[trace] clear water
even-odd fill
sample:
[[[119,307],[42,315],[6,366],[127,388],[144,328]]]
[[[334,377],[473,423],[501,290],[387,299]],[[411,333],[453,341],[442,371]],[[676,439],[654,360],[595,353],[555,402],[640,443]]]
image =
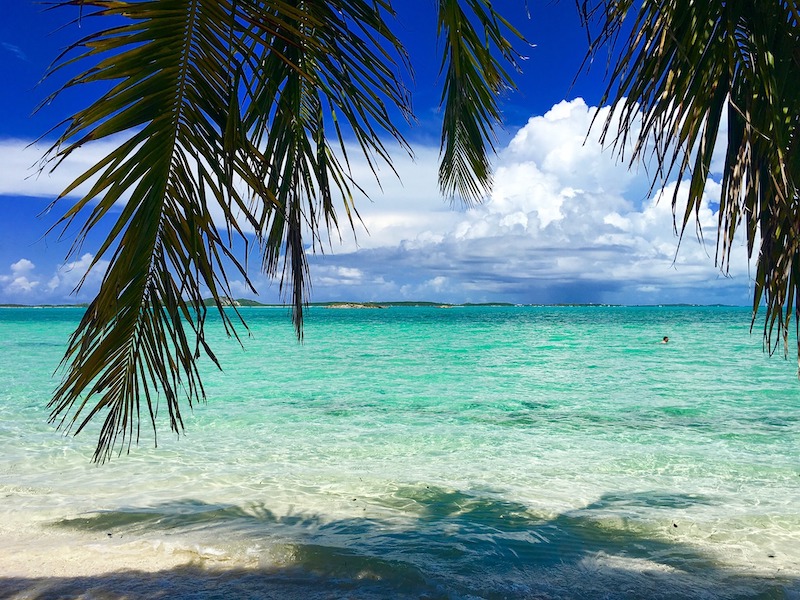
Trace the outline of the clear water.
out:
[[[146,429],[139,447],[101,467],[90,464],[97,430],[66,439],[47,425],[47,403],[66,338],[79,320],[79,309],[0,309],[0,597],[392,598],[800,598],[800,388],[793,362],[763,354],[758,332],[750,336],[748,309],[714,308],[527,307],[391,308],[382,310],[310,310],[304,345],[297,344],[284,309],[244,309],[251,333],[243,350],[212,324],[214,344],[225,370],[204,369],[209,402],[186,414],[187,434],[179,439],[162,429],[155,449]]]

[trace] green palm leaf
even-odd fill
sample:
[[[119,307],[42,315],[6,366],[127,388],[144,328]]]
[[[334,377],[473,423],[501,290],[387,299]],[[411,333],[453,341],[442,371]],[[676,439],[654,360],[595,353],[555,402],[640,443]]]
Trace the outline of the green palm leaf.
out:
[[[497,99],[503,91],[514,88],[514,83],[502,63],[507,63],[515,67],[517,55],[509,38],[523,39],[520,33],[498,14],[488,0],[438,0],[438,29],[444,48],[441,68],[444,78],[442,101],[444,111],[439,178],[441,192],[450,198],[458,194],[467,203],[481,201],[491,189],[492,178],[490,152],[494,152],[496,139],[495,128],[503,123]]]
[[[763,300],[766,307],[764,334],[767,347],[772,352],[780,339],[788,352],[788,333],[793,310],[800,317],[800,234],[798,186],[800,179],[800,153],[798,149],[798,126],[800,122],[800,32],[797,3],[782,1],[735,2],[682,0],[601,2],[594,4],[587,2],[580,5],[589,25],[601,14],[599,34],[594,37],[593,51],[609,40],[616,40],[630,19],[630,34],[622,45],[603,103],[610,98],[619,118],[619,128],[612,132],[613,117],[605,123],[603,136],[613,135],[621,151],[635,130],[633,161],[652,151],[659,167],[654,181],[673,172],[688,188],[688,203],[680,221],[682,233],[699,209],[723,117],[727,115],[727,145],[719,212],[717,262],[726,271],[736,231],[743,225],[750,257],[757,256],[753,316],[754,322]],[[798,338],[798,363],[800,367],[800,342]]]
[[[155,431],[159,399],[163,394],[175,433],[183,429],[179,398],[187,395],[190,406],[205,396],[195,361],[202,351],[217,362],[204,337],[205,309],[200,289],[209,289],[229,333],[237,335],[222,305],[230,290],[223,262],[249,281],[211,217],[214,206],[222,210],[229,242],[235,235],[247,241],[247,226],[262,247],[264,270],[291,289],[294,321],[300,337],[308,283],[307,251],[319,248],[324,230],[338,231],[337,200],[342,204],[351,228],[357,216],[352,193],[362,188],[351,178],[349,153],[355,146],[377,177],[379,162],[392,167],[385,137],[410,151],[391,115],[411,119],[410,99],[399,75],[409,67],[404,49],[386,23],[394,15],[389,0],[132,0],[63,0],[55,6],[79,6],[82,19],[109,18],[114,25],[72,45],[60,65],[91,65],[65,84],[64,88],[100,83],[108,87],[98,100],[69,119],[49,154],[54,167],[83,144],[112,136],[125,136],[117,148],[67,187],[62,197],[94,179],[90,191],[65,213],[62,222],[84,217],[73,252],[90,229],[122,207],[108,237],[94,257],[94,265],[110,254],[110,263],[99,292],[70,341],[63,363],[67,372],[50,405],[54,422],[79,433],[98,414],[106,412],[95,457],[100,462],[138,438],[144,408]],[[473,16],[468,19],[459,2],[441,2],[439,27],[445,38],[447,76],[441,189],[477,200],[491,181],[485,144],[500,118],[495,97],[510,81],[490,47],[512,62],[514,55],[500,28],[509,28],[486,0],[463,0]]]
[[[318,249],[323,229],[339,230],[334,199],[339,197],[351,227],[358,215],[353,203],[353,190],[361,187],[350,177],[347,139],[353,138],[377,179],[378,160],[392,168],[389,152],[381,138],[386,135],[411,152],[389,115],[387,104],[397,108],[410,119],[410,99],[396,68],[405,62],[405,50],[383,21],[392,12],[389,2],[307,0],[297,3],[296,10],[285,14],[266,1],[253,6],[253,16],[269,14],[273,21],[268,29],[256,18],[247,19],[253,24],[250,52],[258,66],[253,72],[244,119],[254,145],[262,149],[260,172],[275,200],[265,208],[259,230],[264,256],[264,271],[274,276],[280,271],[281,286],[287,281],[292,290],[293,316],[298,335],[302,335],[302,313],[308,279],[306,248]]]
[[[67,82],[67,88],[94,82],[113,82],[95,103],[72,117],[50,155],[58,162],[87,142],[115,135],[128,134],[128,139],[64,191],[63,196],[93,175],[98,177],[91,190],[62,217],[69,221],[87,212],[81,236],[123,200],[124,204],[108,237],[93,260],[110,254],[110,264],[99,291],[70,341],[65,357],[66,374],[51,403],[52,419],[79,433],[100,411],[107,411],[94,459],[101,461],[139,436],[139,418],[144,406],[154,427],[161,395],[166,403],[172,430],[183,428],[179,397],[186,395],[191,403],[205,396],[195,361],[201,350],[216,361],[203,336],[205,313],[200,286],[205,286],[218,303],[229,290],[222,263],[228,260],[247,282],[247,274],[222,241],[210,214],[213,204],[220,206],[231,228],[241,232],[234,214],[255,222],[246,200],[238,195],[232,181],[234,174],[258,191],[264,187],[252,175],[248,147],[231,153],[224,134],[241,129],[238,122],[230,123],[235,90],[228,75],[238,70],[229,26],[236,2],[201,0],[161,0],[157,2],[90,2],[97,9],[90,15],[117,18],[125,24],[91,35],[74,46],[84,51],[78,60],[95,62],[93,67]],[[227,327],[231,323],[227,314],[220,310]]]
[[[238,263],[211,216],[215,207],[221,209],[228,235],[247,239],[246,225],[262,246],[266,271],[277,276],[282,261],[281,283],[291,286],[295,323],[300,336],[307,281],[306,235],[316,247],[323,228],[339,228],[334,203],[338,194],[351,224],[357,216],[351,197],[358,186],[349,175],[348,132],[377,175],[377,161],[389,162],[389,152],[380,139],[387,134],[409,150],[389,115],[389,105],[410,117],[409,97],[398,75],[406,54],[383,20],[392,12],[388,1],[290,2],[247,0],[158,0],[125,2],[72,0],[58,4],[92,8],[80,18],[110,18],[116,26],[90,35],[68,50],[81,52],[60,65],[89,63],[91,67],[68,81],[64,89],[97,82],[108,88],[95,103],[71,117],[48,155],[55,166],[85,143],[115,135],[128,138],[67,188],[62,197],[94,178],[91,190],[64,214],[63,223],[84,217],[74,251],[91,228],[122,205],[114,226],[93,261],[110,255],[110,264],[98,293],[70,341],[63,363],[67,373],[50,404],[52,420],[77,433],[102,412],[106,414],[95,456],[101,462],[139,438],[141,415],[145,410],[155,431],[160,396],[165,400],[173,432],[183,428],[179,399],[186,395],[190,406],[205,396],[196,363],[201,351],[217,362],[203,335],[206,313],[200,290],[207,289],[217,304],[227,331],[236,336],[231,319],[221,306],[230,292],[225,263],[249,283],[244,267]]]

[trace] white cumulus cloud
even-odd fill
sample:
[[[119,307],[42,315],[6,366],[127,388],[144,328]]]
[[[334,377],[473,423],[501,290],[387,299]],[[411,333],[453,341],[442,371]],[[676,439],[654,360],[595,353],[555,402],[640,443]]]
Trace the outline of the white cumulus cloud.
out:
[[[60,265],[48,281],[47,286],[48,291],[56,297],[67,297],[72,296],[86,298],[95,293],[98,288],[109,262],[101,258],[93,267],[94,257],[91,253],[85,253],[77,259]]]
[[[91,253],[87,253],[73,261],[59,265],[50,275],[37,272],[35,263],[26,258],[22,258],[10,265],[7,274],[0,275],[0,301],[34,304],[87,302],[96,292],[109,261],[101,260],[90,270],[94,258]],[[84,277],[83,287],[76,291],[78,285]]]
[[[482,301],[500,299],[522,302],[600,302],[633,303],[685,302],[747,302],[748,278],[744,244],[734,247],[729,278],[723,277],[715,264],[716,213],[712,209],[719,197],[719,184],[710,179],[698,216],[705,238],[700,242],[691,224],[680,245],[674,229],[672,201],[676,183],[671,181],[662,192],[649,194],[650,181],[644,168],[630,168],[599,143],[599,126],[587,133],[596,111],[579,99],[555,105],[546,115],[532,117],[497,157],[493,191],[484,203],[467,210],[453,210],[436,196],[436,165],[434,149],[418,151],[425,159],[402,165],[404,179],[426,184],[405,197],[401,188],[393,184],[364,211],[364,220],[372,235],[356,249],[347,242],[332,255],[316,258],[312,263],[330,268],[345,266],[360,269],[366,281],[383,277],[385,293],[409,297],[424,292],[439,294],[442,300]],[[315,282],[315,293],[337,293],[324,287],[327,282]],[[687,198],[685,187],[678,196],[679,215]],[[605,121],[609,108],[602,108],[596,123]],[[373,284],[364,294],[379,295]]]
[[[29,297],[36,289],[40,283],[34,273],[35,266],[33,262],[25,257],[10,265],[8,275],[0,275],[0,283],[3,293],[8,296],[19,299],[23,299]]]
[[[24,257],[18,261],[12,264],[10,268],[12,273],[16,276],[23,276],[29,273],[35,269],[34,263]]]
[[[56,198],[74,180],[102,158],[115,146],[114,142],[97,142],[80,149],[69,157],[54,170],[49,166],[42,163],[43,154],[48,150],[47,144],[18,139],[0,139],[0,154],[3,158],[3,162],[0,166],[0,195],[8,195],[26,197]],[[72,196],[88,192],[91,184],[85,183],[73,192]]]

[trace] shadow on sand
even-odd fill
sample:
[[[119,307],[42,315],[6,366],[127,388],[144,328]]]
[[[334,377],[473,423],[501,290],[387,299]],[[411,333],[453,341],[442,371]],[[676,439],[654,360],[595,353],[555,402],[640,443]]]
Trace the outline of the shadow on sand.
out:
[[[651,494],[605,495],[587,507],[548,518],[538,517],[523,504],[433,487],[419,486],[399,489],[380,502],[381,515],[398,514],[403,518],[355,518],[332,521],[313,515],[277,516],[263,505],[221,506],[191,501],[103,513],[57,522],[54,526],[105,537],[111,533],[140,539],[187,533],[213,540],[239,539],[266,549],[279,543],[291,548],[291,557],[281,567],[225,568],[198,562],[158,572],[123,571],[84,577],[0,578],[0,599],[101,598],[105,600],[165,598],[220,598],[331,599],[338,598],[391,599],[620,598],[800,599],[800,579],[796,574],[761,576],[731,570],[666,532],[645,532],[635,521],[618,517],[625,509],[640,506],[677,509],[714,500],[695,497]],[[667,517],[665,528],[674,526]]]

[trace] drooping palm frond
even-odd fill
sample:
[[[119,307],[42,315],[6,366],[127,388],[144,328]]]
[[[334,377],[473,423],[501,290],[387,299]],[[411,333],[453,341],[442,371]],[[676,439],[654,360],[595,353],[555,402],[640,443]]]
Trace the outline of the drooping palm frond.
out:
[[[229,316],[221,307],[231,292],[224,266],[229,263],[249,285],[247,274],[220,233],[220,229],[245,240],[250,230],[263,246],[266,271],[274,275],[283,256],[282,282],[288,280],[292,288],[295,321],[299,335],[307,276],[305,234],[317,241],[322,227],[337,227],[333,190],[338,190],[352,225],[354,212],[344,128],[348,128],[377,177],[377,160],[390,160],[380,136],[387,134],[405,144],[386,107],[393,104],[401,114],[410,115],[410,104],[398,72],[405,54],[383,19],[392,9],[388,2],[217,0],[64,0],[57,6],[81,6],[81,19],[109,19],[113,26],[85,37],[70,48],[59,66],[89,63],[89,68],[69,80],[62,89],[95,83],[106,87],[99,99],[67,120],[48,157],[55,166],[83,144],[112,136],[126,136],[116,149],[72,183],[62,196],[91,181],[91,189],[61,219],[67,223],[84,216],[75,249],[90,229],[121,206],[108,238],[95,255],[93,266],[110,255],[110,263],[99,291],[71,339],[64,359],[65,377],[50,403],[52,420],[77,434],[95,417],[106,412],[94,460],[103,461],[140,437],[140,417],[145,410],[155,431],[159,400],[163,394],[173,432],[182,431],[180,400],[185,395],[191,405],[205,396],[196,363],[201,351],[217,362],[204,337],[205,309],[201,291],[207,288],[217,305],[227,331],[236,334]],[[211,215],[221,213],[225,223],[215,223]]]
[[[656,177],[673,174],[688,187],[688,203],[680,221],[682,233],[699,208],[711,167],[712,155],[723,121],[727,117],[727,142],[719,212],[717,262],[726,271],[734,238],[740,226],[744,227],[750,258],[757,252],[753,316],[754,322],[762,302],[766,305],[764,338],[770,353],[781,339],[788,353],[788,335],[792,312],[800,316],[800,221],[798,129],[800,123],[800,17],[796,2],[781,0],[736,1],[646,0],[642,2],[601,0],[578,3],[588,23],[600,23],[593,50],[617,36],[631,21],[629,36],[623,41],[603,102],[610,98],[619,118],[619,128],[612,132],[612,116],[605,124],[603,136],[612,135],[622,150],[634,130],[639,132],[633,141],[633,161],[652,151],[659,169]],[[800,342],[798,338],[798,360],[800,366]]]
[[[202,334],[206,312],[200,292],[203,285],[218,303],[230,293],[222,262],[229,260],[246,282],[248,275],[221,239],[210,209],[217,205],[232,229],[242,232],[237,218],[256,222],[232,181],[235,175],[255,190],[264,190],[249,168],[250,153],[230,105],[238,102],[229,75],[236,72],[236,48],[232,46],[229,24],[235,8],[235,0],[162,0],[155,2],[74,2],[63,3],[90,6],[95,10],[81,18],[111,18],[121,24],[93,34],[75,44],[74,49],[84,50],[77,60],[90,62],[91,67],[67,82],[65,88],[106,81],[108,90],[96,101],[67,121],[65,130],[50,152],[53,162],[62,160],[83,144],[114,135],[126,135],[128,139],[69,186],[62,196],[94,177],[92,189],[62,217],[66,222],[88,212],[79,239],[119,203],[124,204],[108,237],[94,257],[94,264],[110,254],[110,264],[98,293],[69,342],[64,359],[66,374],[50,405],[53,420],[79,433],[101,410],[106,412],[94,460],[102,461],[139,437],[139,417],[145,408],[154,427],[161,395],[166,403],[173,431],[183,428],[179,399],[187,395],[189,404],[205,396],[196,363],[200,350],[216,361]],[[225,136],[236,136],[235,152]],[[228,314],[220,310],[225,327],[230,325]]]
[[[452,197],[458,194],[467,203],[481,201],[491,188],[492,178],[490,155],[495,150],[496,128],[503,123],[497,97],[505,90],[514,88],[514,83],[503,63],[516,67],[517,54],[511,41],[515,37],[522,41],[523,36],[495,10],[489,0],[438,0],[438,33],[443,42],[443,54],[441,70],[444,75],[442,102],[444,109],[439,176],[440,189],[445,196]]]
[[[352,228],[357,214],[353,201],[353,189],[362,190],[350,176],[347,138],[353,140],[377,179],[380,161],[393,170],[389,153],[381,138],[387,136],[410,153],[410,149],[390,116],[387,103],[409,119],[411,114],[410,97],[399,75],[407,66],[404,48],[385,23],[386,16],[393,14],[389,1],[339,0],[302,0],[291,13],[283,13],[270,2],[257,2],[250,21],[254,44],[250,51],[256,63],[244,119],[254,145],[262,149],[260,168],[268,189],[274,193],[274,205],[267,206],[259,230],[263,247],[265,272],[274,276],[281,270],[281,282],[288,282],[292,289],[293,318],[298,334],[302,335],[302,313],[308,279],[306,246],[317,247],[322,230],[339,230],[334,201],[338,195]],[[263,14],[270,14],[277,26],[263,28]]]

